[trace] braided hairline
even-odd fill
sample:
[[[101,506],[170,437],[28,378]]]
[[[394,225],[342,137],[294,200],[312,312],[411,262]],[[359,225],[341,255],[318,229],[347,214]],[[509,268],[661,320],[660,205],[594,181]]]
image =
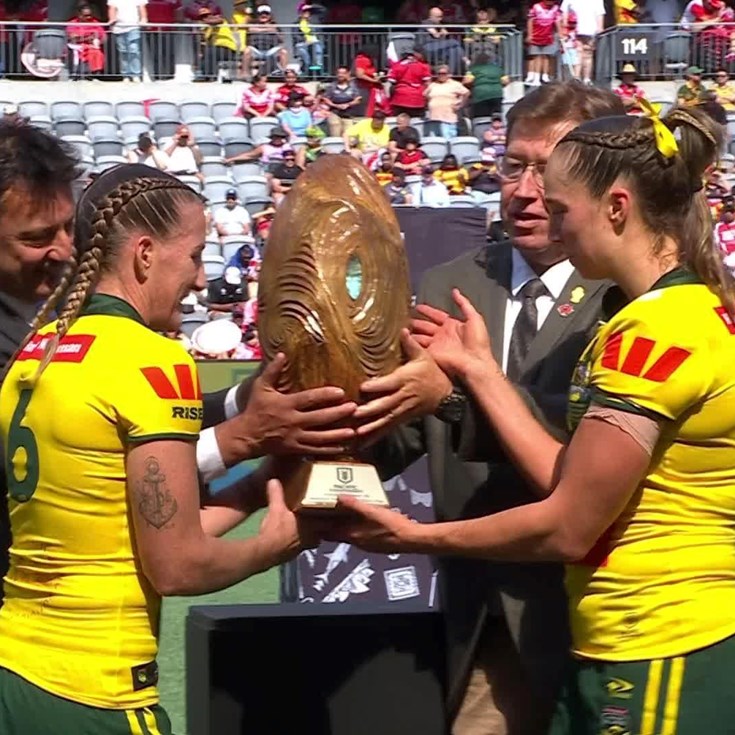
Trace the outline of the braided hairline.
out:
[[[699,131],[713,146],[718,147],[718,142],[710,130],[699,120],[684,109],[676,108],[667,115],[666,122],[668,126],[670,121],[677,121],[681,123],[687,124]]]
[[[651,145],[654,139],[653,126],[646,128],[639,127],[619,133],[590,132],[586,131],[572,130],[564,137],[563,142],[571,142],[597,146],[613,150],[623,150],[634,147]]]
[[[137,196],[158,190],[181,190],[197,194],[189,186],[177,180],[150,178],[143,178],[123,182],[104,197],[97,205],[95,214],[91,224],[91,234],[86,251],[79,261],[76,271],[67,294],[66,302],[58,317],[55,335],[49,340],[35,376],[37,380],[53,357],[61,340],[78,317],[91,289],[95,287],[99,278],[101,265],[104,260],[109,232],[121,210]],[[55,306],[71,279],[72,267],[67,271],[63,290],[61,282],[38,314],[45,319]],[[36,329],[41,326],[39,318],[33,321]],[[55,295],[55,302],[50,303]]]

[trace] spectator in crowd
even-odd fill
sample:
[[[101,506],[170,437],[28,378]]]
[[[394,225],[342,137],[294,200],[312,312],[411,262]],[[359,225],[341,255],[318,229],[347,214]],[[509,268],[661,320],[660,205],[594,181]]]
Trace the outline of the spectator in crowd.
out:
[[[191,355],[197,360],[227,360],[238,359],[237,352],[242,340],[242,332],[239,326],[229,319],[217,319],[197,327],[192,334],[191,343]]]
[[[186,125],[180,125],[165,152],[168,158],[167,172],[176,175],[183,175],[196,176],[203,181],[203,177],[199,170],[202,159],[202,155],[191,132]]]
[[[579,57],[581,79],[586,84],[591,84],[594,70],[594,56],[596,37],[603,31],[606,12],[603,0],[563,0],[561,10],[564,16],[563,25],[566,30],[569,24],[569,13],[574,12],[576,19],[576,44]]]
[[[313,125],[313,121],[311,111],[304,107],[304,96],[296,92],[292,93],[288,101],[288,107],[277,114],[278,121],[291,140],[304,137],[307,129]]]
[[[700,95],[697,106],[708,114],[716,122],[726,128],[728,120],[725,108],[717,102],[717,93],[713,90],[705,89]]]
[[[710,89],[716,93],[716,101],[727,111],[735,111],[735,84],[730,80],[728,71],[724,69],[719,69],[716,73],[714,82]]]
[[[147,7],[148,22],[144,30],[145,57],[148,61],[151,78],[155,80],[173,78],[175,69],[174,56],[176,46],[180,37],[178,32],[172,32],[168,25],[178,23],[183,19],[183,14],[180,0],[149,0]]]
[[[344,135],[353,123],[354,119],[358,116],[358,111],[362,101],[362,97],[355,82],[351,80],[349,69],[345,66],[339,66],[336,72],[336,80],[325,89],[323,96],[324,103],[332,110],[327,120],[330,137],[340,137]]]
[[[355,83],[359,92],[360,102],[355,113],[357,117],[371,117],[375,110],[386,111],[388,103],[383,86],[384,78],[377,68],[377,60],[378,54],[377,50],[371,47],[362,47],[357,53],[353,62]]]
[[[255,74],[252,78],[251,84],[243,91],[241,101],[235,112],[236,116],[248,119],[260,117],[270,117],[274,115],[277,99],[276,95],[268,86],[266,76],[261,74]]]
[[[383,152],[380,157],[380,160],[375,170],[375,176],[380,186],[384,186],[392,180],[395,168],[393,156],[388,152]]]
[[[248,299],[247,284],[242,274],[242,269],[237,265],[227,265],[221,277],[208,282],[207,301],[210,314],[233,312],[237,305],[244,303]],[[244,245],[240,249],[244,253],[243,258],[247,257],[248,249],[252,258],[252,246]]]
[[[417,206],[440,207],[450,206],[450,196],[446,186],[435,178],[433,166],[429,165],[424,166],[421,173],[421,181],[414,187],[413,194],[413,203]]]
[[[236,63],[238,49],[237,30],[221,15],[214,15],[206,6],[199,9],[200,21],[205,24],[202,34],[201,80],[212,81],[219,79],[231,79],[233,69]]]
[[[303,169],[299,167],[296,161],[296,153],[293,149],[283,152],[282,161],[274,163],[268,176],[271,195],[276,206],[280,205],[296,181],[299,176],[303,173]]]
[[[726,24],[733,21],[733,11],[721,0],[691,0],[686,6],[680,24],[682,29],[693,33],[694,37],[693,50],[694,56],[708,71],[712,71],[725,65],[726,57],[731,49],[731,30]]]
[[[222,10],[215,0],[192,0],[183,7],[183,14],[185,19],[193,23],[199,23],[202,16],[200,11],[203,7],[210,12],[206,15],[209,17],[223,16]]]
[[[255,226],[256,236],[256,241],[261,250],[264,248],[267,242],[275,214],[276,210],[271,206],[253,215],[253,221]]]
[[[376,110],[370,118],[366,118],[355,124],[344,134],[345,149],[361,160],[369,167],[377,161],[378,153],[383,149],[387,149],[390,132],[388,127],[385,123],[386,114],[380,110]]]
[[[296,161],[299,168],[304,169],[310,164],[326,153],[322,145],[322,141],[325,135],[323,131],[318,127],[312,126],[306,130],[306,145],[300,146],[296,153]]]
[[[289,100],[293,94],[299,94],[305,98],[310,94],[307,88],[298,83],[298,75],[294,69],[287,69],[284,73],[284,83],[277,88],[275,92],[276,97],[275,104],[275,108],[277,112],[285,110],[288,106]]]
[[[528,48],[529,64],[525,84],[531,86],[538,86],[542,83],[548,83],[552,76],[558,51],[558,40],[562,34],[562,14],[558,3],[554,0],[541,0],[532,5],[528,13],[526,41]]]
[[[399,112],[396,118],[396,125],[390,131],[388,149],[394,157],[402,150],[406,148],[406,142],[408,138],[421,139],[419,131],[415,128],[411,126],[411,117],[405,112]]]
[[[146,0],[108,0],[108,15],[111,32],[114,36],[119,57],[120,71],[124,81],[140,82],[142,77],[141,46],[141,26],[147,23]]]
[[[225,206],[218,209],[215,213],[213,219],[215,230],[220,238],[235,235],[250,236],[251,232],[251,218],[247,210],[240,204],[237,189],[231,188],[226,193]]]
[[[470,30],[469,34],[464,40],[468,58],[475,58],[483,54],[496,63],[499,59],[499,48],[502,38],[496,26],[497,16],[497,10],[493,7],[479,7],[476,11],[476,23]]]
[[[406,137],[405,149],[399,151],[395,159],[395,167],[403,170],[406,175],[420,175],[423,168],[429,161],[427,154],[420,147],[420,140],[416,137]]]
[[[703,70],[697,66],[691,66],[686,69],[685,76],[685,83],[678,88],[677,95],[677,101],[680,106],[687,107],[691,107],[698,104],[700,95],[705,89],[702,80]]]
[[[237,268],[241,277],[245,282],[253,272],[258,260],[258,256],[255,250],[250,243],[244,243],[231,257],[227,263],[225,268]]]
[[[441,7],[432,7],[429,11],[428,18],[422,21],[422,30],[418,35],[417,46],[427,61],[433,66],[446,65],[449,69],[451,75],[457,76],[461,75],[464,55],[462,47],[457,39],[450,36],[448,29],[442,25],[444,13]]]
[[[500,180],[498,175],[496,158],[492,149],[488,148],[481,152],[481,161],[471,164],[467,170],[469,187],[471,188],[471,195],[478,205],[482,206],[488,203],[490,196],[500,191]]]
[[[27,123],[28,119],[24,117],[20,114],[19,107],[15,104],[11,103],[3,106],[2,123],[19,125]]]
[[[432,78],[431,67],[420,58],[415,51],[408,50],[403,53],[400,61],[392,66],[387,78],[391,86],[390,99],[391,106],[394,114],[406,113],[410,117],[423,118],[426,105],[424,91]]]
[[[470,89],[471,112],[471,118],[488,117],[501,112],[504,94],[503,89],[509,84],[510,78],[504,74],[503,68],[487,54],[479,54],[474,60],[463,80],[464,86]]]
[[[262,349],[259,340],[257,325],[252,323],[243,329],[243,333],[242,344],[238,353],[238,359],[254,361],[260,361],[263,357]]]
[[[66,30],[70,49],[72,53],[72,78],[76,79],[95,78],[104,68],[105,60],[104,45],[107,35],[103,24],[94,17],[91,6],[85,2],[79,5],[77,16],[71,20]]]
[[[640,22],[640,12],[637,0],[615,0],[614,8],[615,12],[615,21],[617,25],[625,25],[636,24]]]
[[[308,94],[304,99],[304,107],[310,111],[312,116],[313,125],[322,129],[326,132],[328,124],[328,120],[331,113],[330,109],[323,97],[324,87],[319,87],[315,95]]]
[[[245,71],[252,70],[254,60],[260,63],[259,72],[268,73],[268,63],[275,59],[280,70],[285,70],[288,63],[288,53],[284,45],[284,38],[282,32],[273,19],[271,7],[265,3],[257,7],[257,19],[248,26],[248,46],[244,55]]]
[[[250,78],[249,70],[245,58],[244,53],[247,48],[247,30],[248,26],[252,20],[253,8],[250,3],[250,0],[234,0],[233,5],[233,11],[230,20],[230,24],[233,34],[237,54],[240,59],[238,79],[243,80]]]
[[[634,65],[630,63],[626,63],[623,67],[620,74],[620,84],[613,91],[621,98],[627,114],[641,114],[640,100],[646,97],[644,88],[636,84],[637,71]]]
[[[735,205],[731,202],[722,208],[719,221],[715,226],[715,240],[722,254],[723,260],[731,273],[735,273]]]
[[[463,108],[470,95],[469,89],[459,82],[451,78],[449,66],[445,65],[440,65],[437,70],[436,79],[427,88],[425,92],[428,106],[427,115],[427,126],[433,134],[449,139],[458,136],[458,127],[459,111]]]
[[[289,136],[283,128],[279,126],[275,126],[271,131],[269,135],[269,141],[255,147],[251,150],[230,158],[225,159],[225,164],[231,164],[243,161],[249,161],[258,159],[265,167],[273,162],[282,160],[284,152],[294,150],[288,140]]]
[[[389,201],[392,206],[401,205],[409,205],[413,204],[413,196],[409,188],[406,183],[404,171],[398,168],[394,168],[392,172],[390,181],[383,185],[383,189]]]
[[[302,62],[302,71],[308,70],[314,72],[322,71],[323,63],[323,43],[316,34],[314,25],[319,23],[319,18],[326,14],[326,9],[322,4],[301,2],[297,8],[298,16],[295,49]]]
[[[155,145],[149,135],[144,133],[139,136],[136,148],[127,153],[128,163],[141,163],[150,166],[159,170],[167,170],[169,163],[169,157]]]
[[[464,194],[468,183],[468,173],[459,163],[455,155],[451,154],[446,154],[434,174],[436,179],[445,185],[450,195],[455,195]]]
[[[505,154],[507,134],[505,125],[501,114],[497,113],[492,116],[490,128],[483,133],[482,142],[483,148],[491,148],[497,158],[501,157]]]

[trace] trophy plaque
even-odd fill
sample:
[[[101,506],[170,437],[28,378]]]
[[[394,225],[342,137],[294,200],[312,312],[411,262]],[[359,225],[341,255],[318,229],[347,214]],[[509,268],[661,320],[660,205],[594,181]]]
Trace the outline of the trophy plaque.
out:
[[[330,385],[344,388],[346,399],[360,402],[360,385],[366,379],[391,373],[402,361],[400,330],[408,325],[411,296],[406,255],[396,216],[374,176],[361,163],[347,155],[330,154],[320,157],[301,174],[279,207],[266,246],[259,280],[258,329],[265,360],[271,360],[281,351],[288,358],[278,388],[286,393]],[[388,501],[375,467],[349,454],[332,458],[301,457],[296,469],[283,481],[289,507],[301,511],[333,511],[339,495],[350,494],[372,504],[387,506]]]

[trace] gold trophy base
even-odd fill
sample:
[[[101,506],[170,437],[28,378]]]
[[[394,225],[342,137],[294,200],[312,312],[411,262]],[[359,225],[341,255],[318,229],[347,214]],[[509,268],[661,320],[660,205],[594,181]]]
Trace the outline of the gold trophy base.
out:
[[[340,495],[350,495],[371,504],[383,507],[390,507],[388,499],[375,467],[370,464],[351,461],[342,462],[303,460],[284,484],[286,502],[293,511],[299,513],[317,513],[332,514],[340,512],[337,506],[337,500]]]

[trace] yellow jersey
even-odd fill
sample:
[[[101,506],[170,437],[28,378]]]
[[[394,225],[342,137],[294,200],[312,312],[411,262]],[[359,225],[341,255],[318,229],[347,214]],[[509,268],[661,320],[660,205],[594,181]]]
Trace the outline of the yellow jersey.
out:
[[[158,703],[156,661],[160,598],[143,575],[136,560],[126,492],[126,450],[131,444],[165,438],[196,441],[200,429],[203,410],[195,364],[179,343],[152,332],[128,303],[109,296],[95,295],[61,342],[54,357],[34,386],[33,379],[53,324],[43,328],[30,340],[9,371],[0,392],[0,432],[6,456],[12,540],[9,571],[5,579],[5,602],[0,611],[0,664],[50,693],[91,706],[115,709],[136,709]]]
[[[586,658],[617,661],[673,657],[710,645],[735,634],[735,409],[735,326],[718,298],[688,270],[679,269],[661,278],[649,292],[632,301],[600,329],[576,367],[570,391],[570,428],[574,429],[591,402],[661,420],[662,430],[647,473],[626,508],[582,562],[566,567],[574,652]],[[588,488],[593,502],[595,488]]]
[[[357,138],[359,150],[387,148],[389,142],[390,128],[384,124],[380,130],[374,130],[371,118],[366,118],[354,124],[349,128],[348,135],[352,138]]]

